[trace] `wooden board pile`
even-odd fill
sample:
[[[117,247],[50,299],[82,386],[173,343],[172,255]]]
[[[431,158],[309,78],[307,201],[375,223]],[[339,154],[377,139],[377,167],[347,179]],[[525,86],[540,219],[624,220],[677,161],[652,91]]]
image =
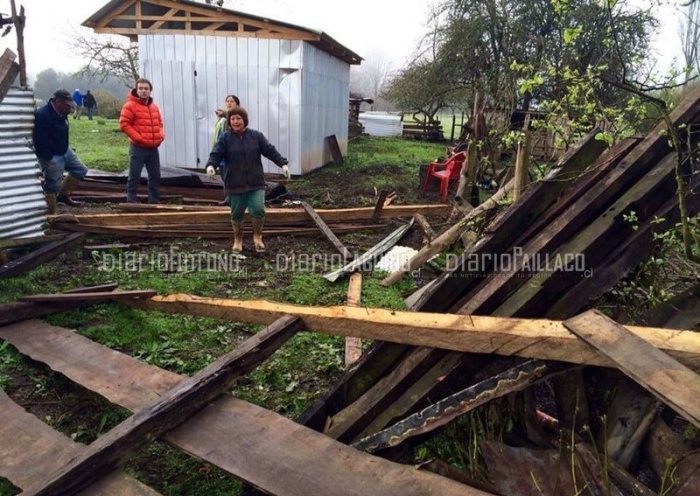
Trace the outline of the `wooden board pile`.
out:
[[[213,238],[231,238],[230,208],[226,207],[156,206],[123,204],[116,207],[124,213],[105,214],[61,215],[50,218],[51,228],[58,230],[150,238],[192,237]],[[337,209],[319,209],[314,211],[310,206],[270,208],[266,211],[265,232],[270,235],[301,234],[319,234],[317,216],[334,232],[338,233],[386,227],[385,220],[397,217],[410,217],[417,213],[434,216],[448,216],[452,207],[445,205],[413,205],[387,206],[380,209],[368,207]],[[251,228],[247,216],[244,222],[244,231]]]
[[[530,374],[531,385],[543,379],[535,366],[527,372],[517,370],[524,363],[490,356],[380,343],[362,358],[326,397],[307,411],[298,421],[347,443],[365,444],[375,435],[375,447],[409,429],[425,435],[413,441],[426,439],[429,425],[443,425],[434,418],[446,416],[423,409],[448,398],[444,411],[457,408],[463,400],[453,394],[480,383],[480,394],[490,400],[509,392],[507,411],[515,426],[511,441],[521,447],[484,444],[479,451],[486,461],[494,494],[540,494],[541,487],[550,488],[542,494],[653,494],[652,490],[634,477],[643,466],[654,468],[650,484],[668,483],[670,468],[679,469],[671,494],[684,495],[700,494],[696,455],[687,459],[688,446],[664,422],[683,414],[666,393],[661,402],[631,386],[625,375],[594,367],[545,371],[549,388],[528,387],[517,393],[502,386],[501,375]],[[644,138],[622,141],[598,157],[574,151],[563,157],[555,169],[566,171],[568,161],[588,156],[586,172],[573,178],[552,177],[531,187],[490,224],[481,239],[459,259],[458,263],[427,288],[411,307],[417,311],[472,315],[568,319],[587,308],[653,252],[655,235],[679,222],[676,170],[678,159],[669,146],[664,124],[659,125]],[[691,149],[698,145],[694,129],[700,122],[700,91],[694,91],[671,113],[671,120]],[[618,355],[614,366],[639,381],[632,372],[674,375],[661,362],[652,361],[645,345],[640,344],[626,351],[634,354],[628,364]],[[699,173],[692,171],[683,178],[683,190],[688,216],[700,210]],[[677,380],[666,384],[691,398],[693,409],[700,403],[699,383]],[[555,474],[573,474],[574,492],[568,492]],[[411,448],[408,441],[403,450],[387,449],[382,456],[399,459]],[[556,432],[547,432],[540,419],[557,418]],[[591,453],[615,470],[616,478],[592,461]],[[502,349],[511,350],[532,345],[515,340],[502,344]],[[607,412],[602,408],[601,395],[616,393]],[[588,473],[577,473],[570,464],[591,469]],[[577,150],[591,149],[586,139]],[[613,343],[602,343],[601,349],[614,349]],[[640,400],[645,405],[635,409],[631,402]],[[672,460],[669,468],[659,461],[665,458]],[[488,377],[496,379],[490,385],[481,383]],[[684,157],[682,171],[692,162]],[[659,370],[649,371],[649,363],[659,366]],[[412,422],[405,419],[421,411]],[[658,397],[658,390],[644,386]],[[555,483],[541,486],[546,478]],[[663,434],[664,442],[653,441]]]
[[[549,494],[603,494],[619,494],[597,491],[606,480],[595,454],[579,443],[570,452],[517,449],[494,443],[483,444],[484,456],[502,475],[500,489],[473,480],[437,462],[418,467],[393,462],[368,454],[430,431],[454,417],[505,393],[522,390],[540,379],[586,364],[605,366],[633,364],[634,355],[604,345],[610,337],[620,337],[622,350],[636,348],[647,353],[648,367],[634,378],[670,403],[696,426],[700,423],[700,406],[695,395],[675,389],[671,379],[682,380],[690,388],[700,387],[695,373],[700,369],[700,336],[694,332],[637,327],[623,328],[594,311],[564,322],[392,311],[348,306],[330,308],[208,298],[186,295],[154,296],[154,291],[120,291],[106,285],[52,295],[33,295],[13,304],[0,305],[0,339],[84,387],[136,413],[87,446],[75,443],[17,406],[9,397],[0,392],[3,422],[0,426],[0,474],[31,495],[76,494],[127,494],[152,495],[158,493],[120,471],[120,465],[159,436],[164,441],[230,473],[268,494],[290,496],[316,494],[335,496],[375,494],[405,496],[429,494],[479,496],[490,494],[518,495],[531,476]],[[329,424],[325,435],[225,393],[235,378],[253,370],[297,332],[304,330],[418,345],[430,343],[465,352],[472,358],[487,353],[548,358],[562,362],[529,360],[482,381],[411,417],[374,437],[368,436],[351,447],[331,437],[347,423]],[[267,327],[192,376],[184,378],[94,342],[74,332],[36,320],[39,315],[111,300],[143,309],[265,324]],[[618,463],[610,462],[612,481],[639,494],[646,494]],[[677,472],[684,484],[698,484],[697,470],[687,463]],[[667,376],[655,374],[654,364],[665,368]],[[569,471],[569,459],[583,462]],[[514,480],[513,473],[528,474],[523,480]],[[589,347],[565,328],[596,346]],[[657,430],[659,437],[669,433]]]

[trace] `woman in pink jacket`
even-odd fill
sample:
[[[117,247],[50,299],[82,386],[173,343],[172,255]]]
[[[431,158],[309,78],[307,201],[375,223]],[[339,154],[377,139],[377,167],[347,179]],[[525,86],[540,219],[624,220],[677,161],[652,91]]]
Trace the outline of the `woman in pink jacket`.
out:
[[[158,148],[164,139],[164,131],[162,118],[158,107],[151,96],[152,86],[151,81],[141,77],[127,96],[127,100],[120,111],[119,124],[120,128],[128,137],[130,144],[129,152],[130,160],[127,184],[127,202],[137,202],[137,190],[144,164],[148,174],[148,203],[159,203],[160,171],[160,164]]]

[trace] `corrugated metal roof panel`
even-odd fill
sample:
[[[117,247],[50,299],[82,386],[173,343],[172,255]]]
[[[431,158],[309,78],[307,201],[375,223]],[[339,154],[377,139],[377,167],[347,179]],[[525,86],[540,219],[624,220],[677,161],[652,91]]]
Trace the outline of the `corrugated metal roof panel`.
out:
[[[33,91],[11,88],[0,104],[0,239],[40,236],[44,234],[46,206],[38,174],[40,170],[31,145],[35,106]]]

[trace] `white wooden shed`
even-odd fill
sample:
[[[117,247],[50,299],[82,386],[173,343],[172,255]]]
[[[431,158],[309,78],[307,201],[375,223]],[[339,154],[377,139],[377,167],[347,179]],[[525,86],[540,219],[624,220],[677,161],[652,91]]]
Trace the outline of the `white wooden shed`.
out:
[[[360,57],[322,32],[241,12],[186,0],[111,0],[82,24],[98,33],[125,35],[138,42],[140,75],[154,83],[153,95],[163,114],[166,138],[161,148],[161,163],[168,166],[204,168],[210,151],[216,108],[221,108],[226,94],[236,94],[250,117],[249,127],[262,131],[281,153],[289,159],[292,174],[305,174],[332,161],[331,148],[326,138],[334,135],[343,154],[347,152],[349,78],[351,65],[362,63]],[[275,165],[264,159],[266,172],[280,172]]]

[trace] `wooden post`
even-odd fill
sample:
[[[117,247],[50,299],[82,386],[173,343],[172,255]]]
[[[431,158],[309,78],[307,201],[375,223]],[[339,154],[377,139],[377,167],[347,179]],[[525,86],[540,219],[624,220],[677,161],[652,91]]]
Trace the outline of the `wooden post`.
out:
[[[346,303],[349,306],[356,307],[360,305],[361,298],[362,272],[355,272],[350,275]],[[347,368],[359,359],[362,353],[361,344],[361,338],[351,337],[346,337],[345,342],[345,366]]]
[[[17,40],[17,45],[18,61],[20,69],[19,75],[21,87],[26,88],[27,86],[26,65],[26,61],[24,47],[24,40],[23,35],[25,14],[24,16],[24,6],[20,6],[20,12],[18,17],[15,4],[15,0],[11,0],[11,11],[13,22],[15,28]]]
[[[530,114],[527,112],[523,126],[523,140],[518,144],[515,167],[515,183],[513,191],[513,199],[517,200],[524,190],[527,185],[528,175],[531,140],[531,133],[529,129],[530,119]]]

